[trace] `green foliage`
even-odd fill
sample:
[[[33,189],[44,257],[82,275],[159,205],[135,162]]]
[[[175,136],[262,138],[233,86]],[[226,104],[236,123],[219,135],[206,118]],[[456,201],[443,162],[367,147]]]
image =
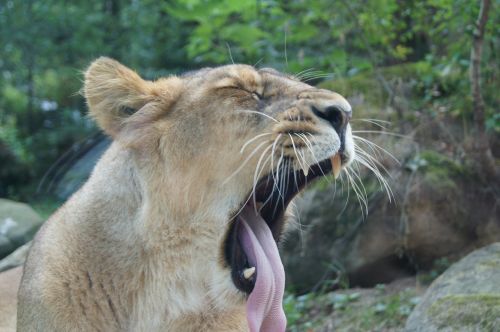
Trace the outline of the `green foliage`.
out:
[[[430,172],[437,173],[448,176],[465,176],[467,169],[462,165],[443,154],[438,153],[430,150],[420,152],[420,158],[426,161],[424,167],[425,171]]]
[[[258,61],[294,72],[309,67],[331,70],[339,74],[372,68],[372,64],[363,54],[367,48],[380,45],[389,46],[393,44],[398,47],[387,47],[387,52],[379,55],[403,59],[409,50],[399,42],[396,26],[403,28],[400,21],[393,15],[400,9],[395,0],[383,0],[367,2],[328,1],[324,0],[311,2],[297,1],[282,2],[272,1],[203,1],[187,0],[164,6],[169,14],[181,20],[192,22],[196,25],[187,45],[188,55],[196,62],[226,63],[229,59],[228,46],[231,50],[232,56],[238,62],[254,63]],[[358,34],[362,38],[352,38]]]
[[[487,119],[486,124],[487,129],[494,131],[497,133],[500,133],[500,113],[495,113]]]
[[[444,113],[467,121],[471,119],[468,76],[471,35],[479,7],[476,2],[465,0],[442,0],[408,1],[386,0],[364,1],[331,0],[308,1],[245,0],[241,1],[194,0],[154,1],[95,0],[66,2],[60,0],[28,1],[6,1],[0,5],[0,42],[2,49],[0,60],[0,141],[15,169],[28,169],[26,182],[36,181],[64,151],[96,130],[86,119],[84,102],[78,92],[81,87],[81,71],[98,55],[107,55],[118,59],[150,78],[201,66],[226,63],[231,61],[269,66],[292,73],[314,68],[306,77],[314,84],[326,76],[335,80],[325,85],[349,96],[363,94],[374,107],[383,107],[390,97],[379,81],[380,74],[391,84],[400,80],[411,86],[414,99],[404,116],[408,121],[417,119],[416,112]],[[500,45],[500,12],[492,10],[486,32],[483,62],[484,95],[487,107],[486,126],[491,132],[500,132],[499,117],[496,111],[499,69],[495,61]],[[7,181],[4,177],[0,195],[6,195]]]
[[[155,1],[126,2],[121,0],[99,1],[29,1],[6,1],[0,5],[0,43],[2,47],[0,62],[0,153],[2,157],[2,167],[0,171],[0,195],[25,200],[32,196],[41,178],[54,162],[77,142],[84,140],[98,129],[85,117],[85,104],[79,93],[82,78],[80,73],[96,56],[105,55],[114,57],[142,70],[145,76],[151,78],[187,67],[186,54],[180,44],[190,29],[180,28],[182,23],[167,16]]]
[[[315,299],[315,293],[310,293],[305,295],[300,296],[296,296],[292,294],[287,294],[284,298],[283,304],[285,313],[287,318],[287,323],[291,331],[301,331],[298,328],[299,323],[304,320],[305,315],[311,308],[312,303],[314,303]],[[304,328],[311,328],[313,325],[310,320],[305,323]]]

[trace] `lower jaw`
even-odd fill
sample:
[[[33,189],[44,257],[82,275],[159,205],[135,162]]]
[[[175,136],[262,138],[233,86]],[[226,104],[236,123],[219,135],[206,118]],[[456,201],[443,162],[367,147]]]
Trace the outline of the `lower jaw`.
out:
[[[244,205],[252,205],[252,208],[257,208],[261,217],[267,224],[271,231],[274,239],[278,244],[283,231],[285,211],[291,200],[307,185],[316,179],[329,173],[332,169],[332,162],[328,159],[310,167],[311,168],[306,176],[303,171],[292,171],[285,174],[282,182],[289,185],[281,185],[279,191],[274,183],[271,175],[260,180],[256,187],[255,196],[250,198]],[[251,268],[247,256],[238,240],[238,235],[241,231],[241,222],[238,214],[233,217],[229,231],[228,229],[224,246],[224,257],[226,262],[231,269],[231,274],[232,280],[237,289],[247,294],[251,293],[254,286],[255,280],[245,278],[243,274],[245,269]],[[246,206],[242,206],[238,212],[241,212]],[[258,207],[253,206],[254,198]]]

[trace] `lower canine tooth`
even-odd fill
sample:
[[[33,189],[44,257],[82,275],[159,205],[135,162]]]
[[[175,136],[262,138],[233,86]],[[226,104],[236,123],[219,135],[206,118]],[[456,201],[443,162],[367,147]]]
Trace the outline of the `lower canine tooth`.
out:
[[[341,169],[341,158],[339,152],[332,157],[331,158],[332,169],[334,176],[335,179],[337,179],[340,173]]]
[[[252,267],[248,268],[244,270],[243,271],[243,275],[245,279],[250,279],[254,274],[256,269],[255,267]]]

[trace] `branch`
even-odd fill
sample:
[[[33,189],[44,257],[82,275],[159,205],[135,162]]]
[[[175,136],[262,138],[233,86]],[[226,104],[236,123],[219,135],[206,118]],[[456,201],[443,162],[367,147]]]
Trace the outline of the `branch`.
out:
[[[484,111],[485,107],[481,92],[480,75],[480,71],[483,45],[485,28],[488,19],[489,9],[491,5],[491,0],[482,0],[479,16],[475,24],[475,28],[473,34],[473,43],[471,51],[470,79],[471,83],[471,90],[473,101],[473,112],[476,129],[479,133],[485,133],[485,118]]]
[[[390,85],[381,72],[378,66],[377,56],[376,55],[370,44],[364,35],[362,27],[358,19],[358,15],[351,6],[348,0],[341,0],[341,2],[345,7],[348,11],[352,18],[357,28],[360,32],[359,36],[366,49],[368,53],[368,57],[369,57],[374,68],[375,76],[386,92],[389,95],[390,101],[394,95],[394,92]]]
[[[488,16],[491,4],[491,0],[482,0],[479,14],[475,26],[473,34],[473,40],[471,52],[470,77],[471,85],[471,91],[473,102],[473,115],[476,132],[474,136],[472,153],[477,167],[479,168],[479,173],[483,179],[488,182],[492,179],[496,179],[500,178],[500,174],[497,170],[494,158],[492,154],[485,126],[485,104],[481,92],[480,71],[485,29],[488,20]]]

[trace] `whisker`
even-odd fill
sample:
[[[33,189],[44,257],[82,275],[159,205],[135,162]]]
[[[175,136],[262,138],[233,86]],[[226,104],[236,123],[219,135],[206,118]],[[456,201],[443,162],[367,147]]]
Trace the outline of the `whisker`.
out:
[[[352,122],[360,121],[369,123],[374,125],[383,129],[388,129],[383,125],[380,123],[386,124],[390,124],[390,122],[389,121],[372,119],[367,119],[364,118],[360,119],[351,119],[351,123]]]
[[[280,170],[276,169],[276,175],[272,170],[273,182],[273,190],[270,191],[270,193],[266,199],[263,203],[261,209],[260,208],[259,213],[265,205],[272,199],[274,189],[275,187],[278,192],[279,197],[281,197],[283,196],[278,185],[277,174],[279,171]],[[279,160],[278,161],[277,168],[278,168],[283,158],[281,157],[284,155],[281,155]]]
[[[286,194],[286,178],[288,174],[288,162],[285,158],[284,166],[283,167],[284,169],[281,174],[280,185],[282,187],[281,191]],[[285,208],[285,195],[283,195],[281,197],[283,211]]]
[[[303,75],[308,72],[315,70],[314,68],[310,68],[303,70],[299,72],[298,73],[293,75],[296,79],[300,80],[302,76]]]
[[[300,134],[296,133],[293,135],[295,135],[301,139],[304,143],[310,152],[313,158],[320,170],[320,171],[324,177],[328,179],[329,183],[330,181],[328,177],[327,177],[322,168],[313,150],[312,144],[309,140],[305,135],[306,134]]]
[[[279,178],[279,184],[278,182],[279,191],[282,193],[286,193],[285,180],[285,176],[288,175],[288,160],[284,159],[282,160],[284,160],[283,164]],[[280,195],[281,199],[281,204],[283,209],[285,209],[285,196],[286,195],[282,194]],[[279,204],[279,202],[276,202],[276,204],[274,207],[273,212],[273,216],[276,212]]]
[[[378,119],[368,118],[360,118],[356,119],[352,119],[355,121],[370,121],[374,123],[380,123],[391,124],[391,121]]]
[[[288,23],[286,23],[284,29],[284,54],[286,66],[286,68],[288,68],[288,64],[287,47],[287,37]]]
[[[344,205],[340,211],[339,214],[340,216],[347,208],[350,196],[350,188],[348,184],[348,183],[346,184],[347,190],[347,196]],[[342,185],[341,187],[342,195],[344,192],[344,182],[348,181],[347,173],[345,172],[344,172],[340,174],[341,184]],[[346,177],[344,180],[344,176]]]
[[[308,78],[312,77],[312,76],[324,74],[324,72],[320,70],[311,70],[307,72],[305,72],[299,76],[301,79]]]
[[[254,208],[256,209],[256,187],[261,175],[263,170],[264,170],[265,166],[269,161],[271,157],[271,155],[269,155],[262,165],[261,169],[260,166],[262,159],[270,148],[272,148],[272,145],[271,145],[263,151],[260,157],[255,170],[254,175],[253,187],[252,191],[253,195]],[[260,167],[260,172],[259,170]]]
[[[378,160],[369,154],[365,151],[360,148],[361,147],[356,146],[355,149],[355,151],[368,161],[370,161],[370,164],[377,168],[377,170],[379,165],[384,171],[385,171],[387,175],[391,177],[390,173],[388,171],[384,165]]]
[[[279,121],[273,117],[267,114],[261,112],[250,110],[238,110],[237,112],[247,113],[256,114],[266,117],[277,123],[279,123]]]
[[[398,134],[390,132],[383,131],[369,130],[358,130],[354,131],[353,129],[352,133],[362,133],[377,134],[381,134],[398,137],[408,139],[413,139],[411,136]]]
[[[306,142],[305,142],[311,152],[312,155],[322,174],[327,180],[327,181],[331,183],[330,177],[327,177],[320,164],[312,148],[313,145],[312,144],[305,134],[297,134],[303,136]],[[314,136],[310,133],[307,133],[312,137]],[[309,142],[309,146],[308,144]]]
[[[243,152],[247,146],[255,140],[263,136],[270,135],[273,133],[264,133],[257,135],[250,139],[244,144],[240,150],[240,153],[244,153]]]
[[[312,76],[301,80],[302,82],[306,82],[321,78],[333,78],[334,75],[332,74],[317,74],[319,75]]]
[[[299,190],[298,182],[297,178],[297,175],[295,170],[293,170],[293,165],[291,165],[292,167],[294,180],[295,188],[298,192]]]
[[[256,67],[264,58],[265,57],[261,57],[253,66],[254,67]]]
[[[377,144],[362,137],[356,135],[352,135],[352,136],[354,140],[358,140],[366,144],[374,151],[376,151],[373,149],[377,149],[383,152],[390,157],[399,165],[401,164],[399,160],[392,154],[388,151]]]
[[[362,212],[364,218],[363,208],[367,215],[368,213],[368,205],[366,200],[363,196],[360,188],[353,178],[351,174],[351,169],[346,169],[346,173],[347,177],[348,178],[351,185],[351,187],[355,193]]]
[[[253,150],[251,154],[249,154],[245,160],[243,162],[236,170],[236,171],[231,174],[222,184],[222,185],[226,184],[229,180],[243,169],[243,168],[253,156],[261,147],[267,143],[268,142],[262,142]]]
[[[234,64],[235,64],[232,54],[231,49],[229,43],[226,42],[226,44],[230,58],[230,59],[233,65]]]
[[[366,217],[368,214],[368,195],[366,191],[366,189],[359,174],[354,168],[351,167],[349,168],[353,177],[356,183],[357,180],[357,182],[360,190],[359,192],[361,197],[363,197],[364,204],[365,208],[366,215],[362,217]],[[361,191],[362,189],[362,193]]]
[[[275,139],[273,143],[273,145],[271,153],[271,174],[273,182],[273,187],[274,187],[276,183],[276,179],[274,163],[274,159],[276,146],[278,142],[282,135],[283,134],[279,134]],[[279,165],[279,160],[278,163]],[[267,200],[266,201],[267,203]]]
[[[358,155],[356,158],[356,162],[357,161],[372,171],[376,177],[382,189],[384,189],[388,196],[390,202],[394,197],[392,190],[389,185],[387,181],[382,175],[378,169],[377,167],[372,164],[362,156]]]
[[[276,168],[276,176],[272,179],[274,180],[273,187],[275,187],[278,191],[279,196],[283,198],[283,194],[280,189],[278,180],[280,176],[281,163],[282,163],[284,159],[283,156],[283,148],[282,148],[279,160],[278,161]],[[272,196],[272,190],[269,196],[269,200]]]
[[[302,170],[306,169],[305,168],[301,162],[299,155],[298,155],[296,147],[292,136],[290,135],[292,134],[288,134],[291,140],[292,145],[296,158],[296,160]]]

